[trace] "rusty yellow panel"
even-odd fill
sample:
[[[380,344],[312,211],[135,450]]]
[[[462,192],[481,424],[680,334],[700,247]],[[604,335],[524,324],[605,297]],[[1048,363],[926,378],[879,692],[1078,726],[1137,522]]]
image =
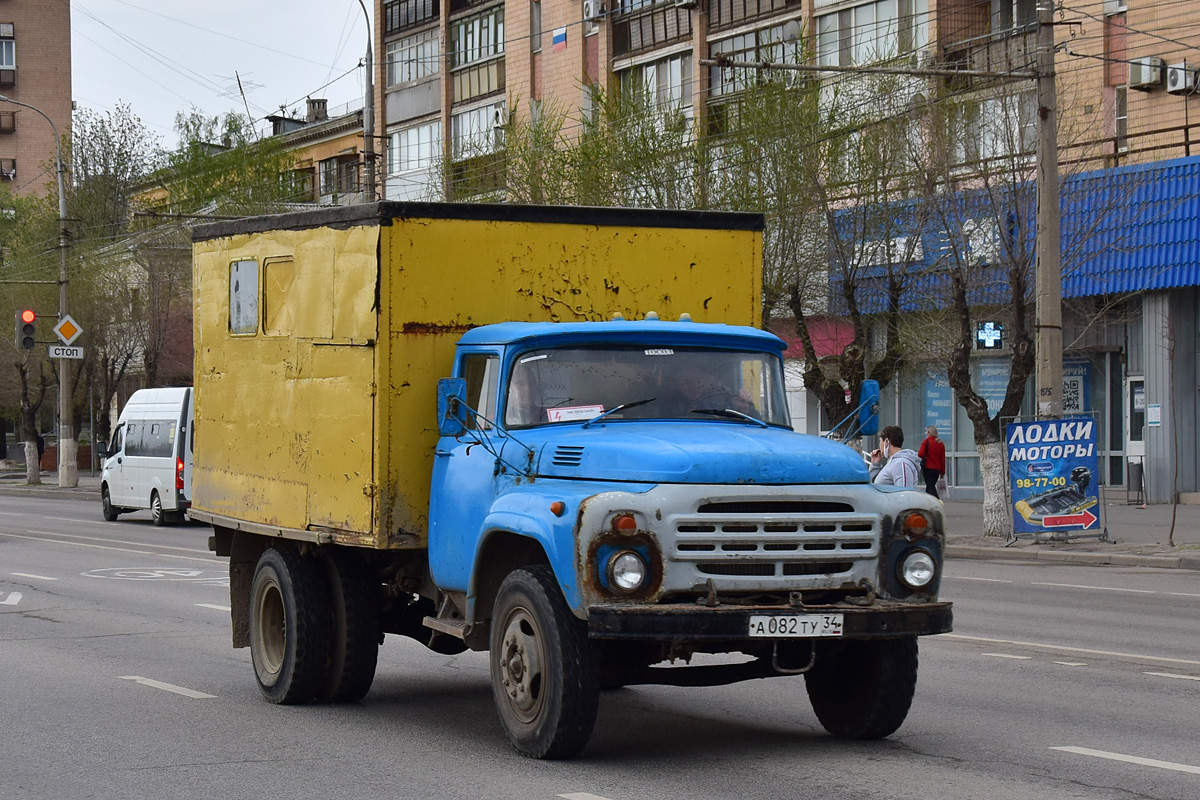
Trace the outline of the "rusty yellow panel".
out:
[[[444,219],[401,220],[382,230],[380,242],[386,261],[381,271],[381,291],[385,301],[379,326],[390,335],[381,341],[380,360],[387,365],[380,419],[397,421],[385,426],[386,495],[381,506],[391,547],[424,543],[433,452],[437,441],[435,402],[437,380],[450,374],[456,340],[469,327],[505,321],[571,321],[608,319],[615,311],[636,319],[653,310],[666,319],[688,312],[696,321],[758,325],[761,311],[761,236],[760,232]]]
[[[371,225],[346,229],[281,230],[200,241],[194,247],[196,426],[194,507],[251,522],[299,530],[333,529],[341,540],[375,543],[375,409],[374,405],[376,317],[371,305],[378,273],[376,250],[379,228]],[[229,333],[230,263],[250,259],[259,265],[259,330],[251,335]],[[336,331],[338,319],[352,320]]]

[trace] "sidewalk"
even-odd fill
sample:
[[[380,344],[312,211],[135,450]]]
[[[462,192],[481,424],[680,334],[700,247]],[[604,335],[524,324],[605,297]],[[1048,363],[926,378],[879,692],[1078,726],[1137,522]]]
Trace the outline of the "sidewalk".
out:
[[[1200,505],[1180,505],[1175,507],[1175,548],[1167,544],[1173,509],[1168,505],[1152,505],[1142,508],[1126,504],[1124,490],[1104,491],[1102,521],[1107,527],[1111,541],[1105,542],[1093,537],[1061,541],[1034,541],[1024,537],[1011,544],[1003,537],[985,537],[983,531],[982,505],[979,501],[949,500],[944,503],[947,529],[947,556],[951,558],[975,558],[1050,561],[1090,564],[1192,569],[1200,571]],[[41,486],[26,485],[24,473],[0,473],[0,496],[23,496],[81,500],[95,503],[99,515],[99,475],[80,474],[78,488],[59,489],[55,472],[43,472]]]

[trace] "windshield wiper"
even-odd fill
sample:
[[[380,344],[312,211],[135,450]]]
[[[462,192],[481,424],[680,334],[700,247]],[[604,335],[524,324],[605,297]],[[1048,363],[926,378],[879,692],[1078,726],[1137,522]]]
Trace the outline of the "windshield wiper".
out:
[[[580,427],[583,429],[594,423],[599,421],[610,415],[622,410],[639,406],[652,402],[658,398],[648,398],[641,400],[617,405],[595,417],[588,420]]]
[[[750,422],[764,428],[770,427],[765,421],[735,410],[726,408],[727,409],[693,409],[691,413],[706,414],[723,417],[739,419]]]

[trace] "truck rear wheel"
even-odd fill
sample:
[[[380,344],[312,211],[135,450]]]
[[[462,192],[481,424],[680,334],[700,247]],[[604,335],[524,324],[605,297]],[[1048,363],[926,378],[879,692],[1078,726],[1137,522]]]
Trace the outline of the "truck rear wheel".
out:
[[[252,659],[260,691],[267,700],[281,704],[296,704],[310,701],[320,687],[330,649],[328,595],[324,577],[313,560],[304,558],[291,547],[272,547],[264,551],[258,561],[251,588],[250,621],[250,642]]]
[[[492,622],[490,642],[490,671],[495,704],[509,740],[521,754],[535,758],[563,758],[579,754],[590,737],[596,719],[599,691],[596,663],[584,624],[571,613],[550,567],[541,565],[518,569],[508,575],[500,586]]]
[[[918,661],[917,637],[885,640],[825,642],[819,646],[813,668],[805,675],[807,691],[815,713],[824,728],[832,735],[848,739],[879,739],[894,733],[905,720],[915,693]]]
[[[373,682],[377,664],[380,635],[377,593],[372,585],[370,573],[357,554],[339,548],[325,547],[318,551],[326,569],[330,598],[330,642],[327,664],[322,685],[317,694],[319,700],[327,702],[356,702],[367,694]]]

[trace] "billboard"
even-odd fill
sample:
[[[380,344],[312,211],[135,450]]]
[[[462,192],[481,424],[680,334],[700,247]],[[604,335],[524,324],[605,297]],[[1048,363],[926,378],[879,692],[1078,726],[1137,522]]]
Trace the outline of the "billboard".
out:
[[[1041,534],[1080,530],[1099,532],[1101,527],[1099,516],[1099,468],[1096,419],[1090,417],[1073,417],[1068,419],[1009,423],[1006,427],[1006,447],[1009,470],[1015,534]]]

